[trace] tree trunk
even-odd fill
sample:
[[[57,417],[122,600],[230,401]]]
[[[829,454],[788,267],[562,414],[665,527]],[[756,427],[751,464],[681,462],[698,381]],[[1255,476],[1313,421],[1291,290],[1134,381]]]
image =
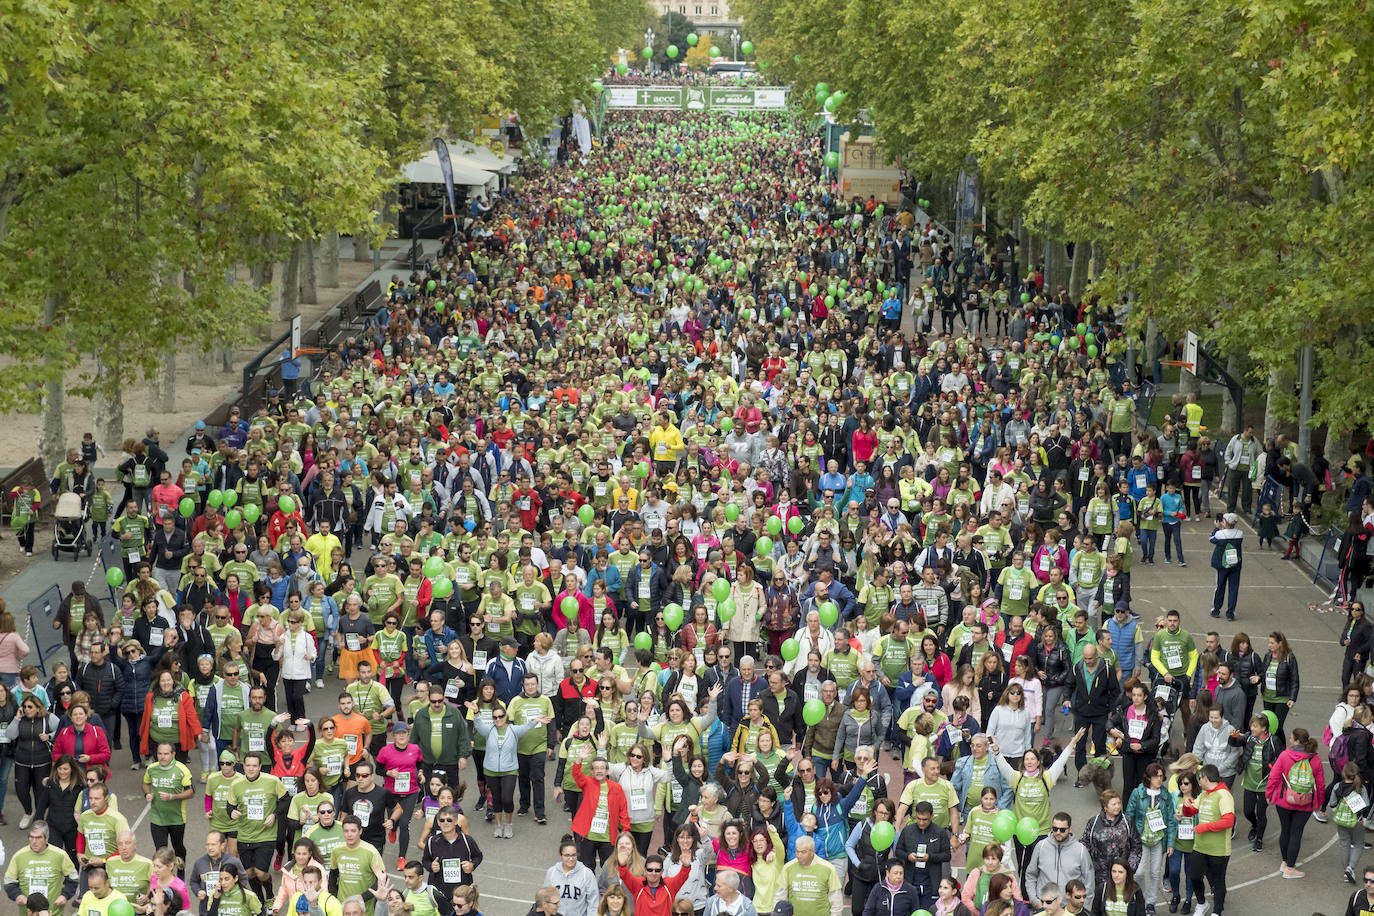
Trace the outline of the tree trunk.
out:
[[[176,411],[176,350],[170,350],[165,355],[153,378],[149,402],[150,410],[155,413],[170,414]]]
[[[1218,442],[1229,441],[1230,437],[1240,431],[1242,418],[1237,415],[1235,402],[1229,386],[1222,386],[1222,414],[1220,431],[1215,438]],[[1226,372],[1233,377],[1240,377],[1240,360],[1235,354],[1227,356]]]
[[[1017,229],[1018,259],[1020,270],[1020,276],[1023,278],[1030,275],[1033,270],[1035,259],[1032,246],[1033,242],[1029,229],[1024,220],[1019,220]]]
[[[340,241],[338,232],[330,232],[323,239],[321,250],[319,285],[328,288],[337,288],[339,284],[339,267]]]
[[[1077,303],[1081,301],[1089,280],[1089,274],[1091,259],[1090,243],[1081,241],[1075,243],[1069,280],[1069,292],[1071,301]]]
[[[301,261],[301,244],[294,244],[283,267],[281,281],[279,285],[280,295],[274,298],[275,309],[272,313],[273,321],[288,321],[299,312],[299,285]]]
[[[1035,235],[1026,228],[1026,254],[1024,270],[1027,277],[1032,277],[1036,271],[1037,265],[1043,264],[1044,249],[1043,238]]]
[[[95,419],[97,440],[103,443],[109,452],[115,453],[122,447],[124,436],[124,407],[122,399],[122,381],[116,367],[97,354],[96,361],[95,391],[92,400],[92,409]]]
[[[1055,236],[1050,236],[1047,243],[1047,249],[1045,280],[1046,289],[1052,293],[1066,285],[1067,263],[1067,250],[1065,244]]]
[[[65,373],[60,356],[54,354],[47,358],[48,370],[55,374],[46,384],[43,405],[43,420],[38,443],[39,454],[45,469],[45,477],[49,476],[64,459],[67,446],[65,424]],[[45,299],[44,322],[48,333],[62,333],[55,329],[60,305],[65,298],[64,294],[52,293]]]
[[[233,371],[233,349],[229,347],[218,348],[215,352],[220,366],[220,371],[224,373],[229,373]],[[226,270],[226,285],[232,287],[237,283],[236,272],[232,267]]]
[[[1325,458],[1332,468],[1333,481],[1339,481],[1340,477],[1339,469],[1349,458],[1352,452],[1350,447],[1349,434],[1328,426],[1323,453]]]
[[[1096,280],[1102,276],[1105,270],[1105,255],[1101,241],[1096,240],[1091,243],[1090,256],[1091,260],[1090,269],[1090,276],[1092,280]]]
[[[1285,416],[1291,415],[1291,408],[1293,375],[1292,369],[1272,368],[1269,373],[1262,439],[1267,442],[1279,433]]]
[[[369,239],[364,233],[356,233],[352,236],[353,246],[353,260],[356,262],[366,262],[370,260],[369,246]]]
[[[316,247],[311,240],[304,240],[297,244],[301,251],[301,265],[300,302],[304,304],[318,304],[315,256]]]
[[[1185,397],[1192,395],[1197,396],[1201,394],[1201,383],[1197,376],[1191,371],[1186,368],[1180,369],[1179,393]]]

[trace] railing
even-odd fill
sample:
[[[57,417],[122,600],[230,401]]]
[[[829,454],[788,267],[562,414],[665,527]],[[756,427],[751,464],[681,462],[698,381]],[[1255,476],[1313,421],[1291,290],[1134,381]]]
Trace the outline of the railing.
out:
[[[37,666],[44,677],[48,676],[47,662],[55,656],[61,655],[58,661],[66,660],[67,656],[64,634],[53,629],[52,624],[63,600],[61,589],[54,584],[28,603],[28,636],[37,660]]]

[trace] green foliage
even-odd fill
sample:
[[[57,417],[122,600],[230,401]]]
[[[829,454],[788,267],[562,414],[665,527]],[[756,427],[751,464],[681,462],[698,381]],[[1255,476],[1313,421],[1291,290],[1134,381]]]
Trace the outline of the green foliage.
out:
[[[818,80],[850,93],[834,114],[843,122],[864,110],[883,144],[912,170],[946,182],[971,162],[977,166],[991,210],[1021,216],[1037,234],[1100,241],[1108,267],[1088,293],[1110,303],[1133,293],[1135,326],[1152,317],[1171,338],[1193,329],[1223,353],[1242,354],[1259,367],[1295,364],[1299,347],[1316,346],[1318,419],[1345,431],[1371,422],[1374,372],[1371,296],[1374,292],[1374,255],[1366,241],[1374,227],[1374,146],[1367,132],[1374,106],[1374,24],[1363,5],[1324,0],[1233,5],[1222,0],[1133,0],[1123,4],[1022,0],[979,5],[909,0],[736,0],[759,50],[809,107]]]

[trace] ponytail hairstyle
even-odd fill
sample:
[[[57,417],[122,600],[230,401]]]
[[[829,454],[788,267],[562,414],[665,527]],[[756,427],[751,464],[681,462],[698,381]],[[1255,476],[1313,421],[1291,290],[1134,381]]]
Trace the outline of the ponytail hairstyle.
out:
[[[1358,765],[1352,761],[1348,761],[1342,770],[1341,774],[1343,781],[1350,783],[1352,792],[1359,793],[1363,791],[1363,782],[1361,778]]]
[[[1318,744],[1316,740],[1312,738],[1307,730],[1302,728],[1295,728],[1292,732],[1292,739],[1293,743],[1298,745],[1302,748],[1304,752],[1310,755],[1316,755],[1318,748]]]

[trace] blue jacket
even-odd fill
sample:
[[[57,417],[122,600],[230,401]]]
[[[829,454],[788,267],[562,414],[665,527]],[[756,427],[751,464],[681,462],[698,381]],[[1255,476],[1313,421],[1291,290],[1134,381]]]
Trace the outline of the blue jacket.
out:
[[[730,679],[726,684],[719,698],[719,716],[728,733],[733,734],[747,710],[743,697],[741,678],[737,676]],[[750,699],[761,698],[768,692],[767,682],[756,670],[755,679],[751,684]]]
[[[150,691],[152,674],[165,651],[164,646],[153,646],[149,652],[133,663],[112,652],[109,657],[116,667],[122,672],[124,679],[121,707],[122,712],[143,714],[147,696]]]
[[[422,635],[425,649],[432,664],[445,657],[447,644],[458,638],[458,634],[448,626],[444,627],[438,635],[431,629],[426,629]]]
[[[664,570],[658,564],[652,564],[649,576],[650,591],[649,606],[640,603],[639,613],[651,617],[660,611],[665,602],[664,597],[669,588],[669,581]],[[637,564],[629,570],[625,580],[625,589],[626,601],[640,601],[639,595],[640,585],[643,575],[641,567]]]
[[[995,759],[989,754],[986,759],[988,763],[983,773],[983,787],[992,788],[998,792],[998,808],[1006,810],[1011,808],[1013,800],[1013,791],[1002,775]],[[956,762],[951,782],[958,798],[961,818],[967,813],[968,807],[966,799],[972,778],[974,757],[970,754],[959,758]]]
[[[852,619],[856,612],[857,600],[853,592],[837,578],[832,580],[828,587],[828,598],[835,603],[839,609],[841,621]],[[815,582],[807,586],[799,597],[803,617],[812,610],[816,609],[815,594]]]
[[[512,660],[509,674],[499,654],[489,660],[485,672],[485,676],[491,679],[495,684],[496,693],[503,703],[508,703],[513,699],[521,694],[523,687],[523,681],[526,671],[524,663],[519,657]]]
[[[1135,640],[1140,621],[1128,619],[1125,625],[1118,625],[1114,616],[1108,620],[1105,628],[1110,635],[1112,648],[1117,654],[1118,664],[1124,675],[1134,670],[1137,663],[1137,644]]]
[[[604,571],[597,569],[594,565],[589,571],[582,591],[589,599],[593,595],[593,583],[598,580],[605,580],[607,595],[616,595],[620,593],[622,588],[622,577],[618,568],[612,564],[608,564]]]
[[[817,829],[814,834],[816,853],[820,858],[835,859],[847,856],[846,845],[850,829],[848,814],[861,796],[866,784],[864,780],[856,780],[846,796],[838,803],[815,803],[814,810],[817,820]],[[802,804],[800,785],[794,782],[791,801],[780,800],[788,836],[788,860],[795,858],[795,839],[805,834],[793,810]]]

